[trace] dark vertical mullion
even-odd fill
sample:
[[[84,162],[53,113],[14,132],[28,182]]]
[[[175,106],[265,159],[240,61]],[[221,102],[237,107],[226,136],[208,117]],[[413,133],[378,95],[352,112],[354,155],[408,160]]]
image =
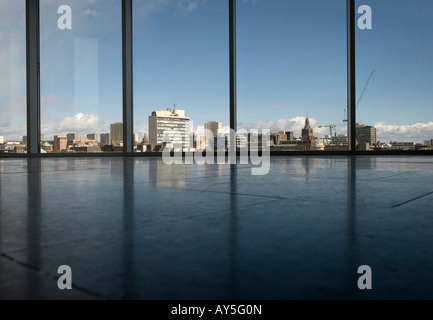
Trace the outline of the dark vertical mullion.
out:
[[[230,44],[229,43],[230,58],[230,127],[235,133],[237,130],[237,106],[236,69],[236,0],[229,0],[229,38]],[[236,135],[231,133],[230,142],[230,146],[232,151],[236,151]]]
[[[29,155],[36,155],[40,153],[40,69],[40,62],[39,23],[39,0],[26,0],[26,45],[27,95],[27,151]]]
[[[347,41],[348,53],[348,84],[347,82],[348,90],[348,130],[349,146],[349,150],[352,154],[356,153],[356,64],[355,60],[356,56],[355,51],[355,30],[356,26],[355,17],[356,12],[355,5],[355,0],[347,0],[347,33],[348,37]]]
[[[132,0],[122,0],[122,43],[123,77],[123,149],[125,154],[133,152],[133,49],[132,36],[133,32],[132,19]]]

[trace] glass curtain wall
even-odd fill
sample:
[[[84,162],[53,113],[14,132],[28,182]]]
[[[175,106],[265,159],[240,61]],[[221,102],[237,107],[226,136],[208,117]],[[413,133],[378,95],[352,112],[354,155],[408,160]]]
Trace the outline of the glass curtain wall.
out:
[[[134,63],[134,112],[135,152],[149,152],[160,151],[169,144],[187,151],[202,150],[211,147],[217,137],[229,134],[229,51],[228,0],[197,1],[183,0],[150,0],[148,1],[133,1]]]
[[[26,86],[26,27],[25,0],[18,0],[14,1],[6,0],[0,0],[0,69],[1,73],[0,78],[0,155],[8,153],[13,154],[20,154],[27,153],[27,142],[26,105],[27,101]]]
[[[40,0],[41,97],[41,131],[44,137],[42,148],[44,153],[94,153],[123,151],[122,74],[122,45],[121,0],[101,0],[97,1],[77,0],[72,1],[48,0]]]
[[[432,150],[433,128],[433,66],[431,61],[433,54],[433,25],[431,18],[433,11],[433,2],[428,0],[377,0],[373,1],[356,1],[357,14],[356,27],[356,50],[357,110],[356,114],[357,124],[357,150],[397,151]]]
[[[307,0],[298,1],[276,0],[255,0],[253,1],[237,1],[237,67],[238,89],[238,128],[249,131],[254,129],[271,131],[271,151],[343,151],[348,149],[346,112],[347,102],[346,0]]]

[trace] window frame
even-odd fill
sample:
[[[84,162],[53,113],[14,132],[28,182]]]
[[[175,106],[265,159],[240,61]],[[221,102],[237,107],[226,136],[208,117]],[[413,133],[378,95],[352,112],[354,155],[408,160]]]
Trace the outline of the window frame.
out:
[[[35,157],[108,157],[123,156],[146,157],[160,156],[162,153],[134,153],[133,146],[134,133],[133,122],[133,35],[133,9],[132,0],[122,0],[122,54],[123,112],[124,146],[123,151],[115,154],[93,154],[89,153],[77,154],[41,154],[40,149],[41,116],[40,89],[40,47],[39,0],[26,0],[26,35],[27,105],[27,136],[28,145],[26,154],[0,154],[0,158]],[[281,152],[275,151],[271,152],[271,156],[288,156],[311,155],[319,156],[334,155],[433,155],[433,151],[406,151],[402,150],[388,151],[356,151],[356,56],[355,45],[356,13],[355,0],[346,0],[347,14],[346,20],[347,36],[347,90],[348,112],[348,131],[349,149],[345,151],[301,151]],[[237,132],[237,117],[236,38],[236,0],[227,0],[229,4],[228,20],[229,26],[229,88],[229,104],[230,128]]]

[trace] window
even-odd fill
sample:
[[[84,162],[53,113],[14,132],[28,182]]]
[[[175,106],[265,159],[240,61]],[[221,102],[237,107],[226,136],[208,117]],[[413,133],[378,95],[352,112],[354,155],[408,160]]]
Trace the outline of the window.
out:
[[[228,0],[198,1],[179,0],[175,1],[133,1],[134,41],[134,105],[135,151],[140,152],[160,151],[168,143],[181,143],[184,149],[197,150],[205,148],[209,141],[203,129],[207,128],[215,135],[229,133],[229,57]]]
[[[26,111],[26,45],[25,2],[24,0],[11,1],[7,0],[0,0],[0,68],[1,72],[0,79],[0,154],[9,153],[27,153],[27,146],[26,142],[27,138]]]
[[[236,88],[238,129],[271,130],[271,151],[348,151],[347,60],[347,0],[237,0],[236,4],[237,78]],[[215,146],[215,142],[228,148],[230,143],[229,76],[229,0],[148,0],[133,2],[133,87],[134,151],[142,153],[160,151],[170,143],[185,151],[198,151]],[[38,0],[40,4],[40,86],[41,110],[30,110],[41,115],[41,153],[108,153],[124,151],[122,55],[122,0],[70,0]],[[356,93],[356,151],[431,151],[433,147],[433,110],[430,105],[433,100],[433,67],[430,62],[433,50],[429,36],[433,30],[430,18],[433,8],[431,0],[356,0]],[[36,79],[26,79],[26,0],[0,0],[0,150],[0,154],[27,154],[27,80],[36,87]],[[248,145],[248,137],[237,135],[237,147]],[[31,118],[31,125],[37,125],[39,119]],[[36,71],[36,63],[29,66]]]
[[[428,0],[382,0],[380,1],[356,1],[357,9],[362,5],[369,5],[372,12],[372,29],[357,29],[356,34],[357,106],[357,134],[358,150],[431,150],[433,135],[433,67],[431,60],[433,53],[433,44],[432,40],[433,26],[431,19],[433,12],[433,2]]]
[[[347,100],[346,0],[318,0],[298,1],[276,0],[238,1],[237,13],[238,121],[238,128],[249,129],[271,129],[271,151],[296,151],[347,150],[347,123],[343,121]]]
[[[122,38],[121,15],[121,0],[106,0],[94,1],[76,0],[72,1],[40,0],[41,36],[41,130],[44,136],[43,153],[90,153],[123,151],[122,96]]]

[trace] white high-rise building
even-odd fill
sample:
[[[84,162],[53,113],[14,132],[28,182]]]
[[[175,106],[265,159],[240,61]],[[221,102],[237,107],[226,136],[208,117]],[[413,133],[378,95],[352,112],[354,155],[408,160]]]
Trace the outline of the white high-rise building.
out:
[[[3,144],[4,142],[4,136],[0,136],[0,143]]]
[[[176,110],[176,108],[172,111],[170,108],[165,111],[154,111],[149,118],[149,141],[152,146],[161,145],[165,143],[171,143],[179,145],[181,144],[183,148],[190,148],[190,141],[189,137],[190,131],[190,118],[185,116],[185,110]]]

